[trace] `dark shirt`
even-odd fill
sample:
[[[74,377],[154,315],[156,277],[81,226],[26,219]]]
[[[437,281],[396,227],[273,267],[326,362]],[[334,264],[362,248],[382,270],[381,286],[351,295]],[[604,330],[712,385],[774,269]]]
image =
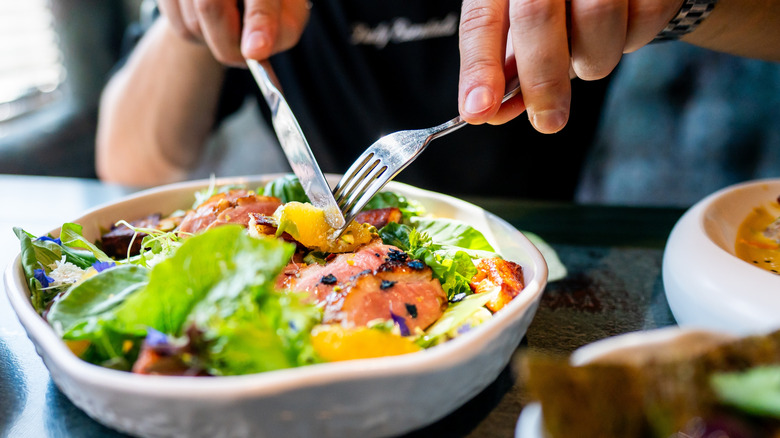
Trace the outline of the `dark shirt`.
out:
[[[298,45],[286,52],[273,57],[272,62],[285,94],[324,172],[342,173],[371,143],[383,135],[399,130],[422,128],[441,124],[457,115],[459,58],[457,33],[461,2],[457,0],[385,0],[378,2],[359,0],[322,0],[314,2],[309,23]],[[594,138],[607,81],[584,82],[576,80],[572,82],[573,100],[569,125],[558,134],[544,135],[533,130],[525,114],[502,126],[467,126],[450,135],[434,140],[423,154],[395,179],[422,187],[456,195],[504,196],[572,200],[586,153]],[[227,75],[222,114],[238,108],[247,92],[260,96],[247,70],[233,70]]]

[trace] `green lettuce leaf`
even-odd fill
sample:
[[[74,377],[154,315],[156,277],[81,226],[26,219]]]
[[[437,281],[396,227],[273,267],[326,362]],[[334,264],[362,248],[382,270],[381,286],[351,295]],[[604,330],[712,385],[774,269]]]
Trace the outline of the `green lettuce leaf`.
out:
[[[310,202],[308,197],[298,179],[295,175],[286,175],[269,182],[263,189],[263,196],[273,196],[279,198],[284,203],[295,201],[305,203]]]
[[[83,248],[89,251],[98,261],[111,261],[113,260],[95,245],[84,238],[82,231],[83,229],[81,225],[74,223],[66,223],[61,226],[60,238],[63,244],[63,248],[67,247],[72,248]],[[85,267],[91,266],[91,263]]]
[[[58,300],[51,307],[46,318],[58,334],[65,339],[74,340],[86,339],[94,341],[104,334],[103,329],[106,322],[114,319],[115,310],[124,303],[127,298],[141,289],[147,284],[149,276],[149,269],[134,265],[123,265],[107,269],[73,286]],[[143,329],[139,334],[144,334]]]
[[[418,230],[418,232],[427,234],[433,242],[444,247],[455,247],[467,250],[483,251],[495,254],[495,251],[481,232],[470,225],[457,220],[444,218],[415,217],[411,219],[411,225]]]

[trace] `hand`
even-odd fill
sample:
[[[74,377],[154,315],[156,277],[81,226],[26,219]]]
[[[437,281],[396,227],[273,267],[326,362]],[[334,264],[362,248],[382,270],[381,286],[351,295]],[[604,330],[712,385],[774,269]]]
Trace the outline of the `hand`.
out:
[[[615,68],[623,53],[633,51],[647,44],[660,32],[679,10],[683,0],[464,0],[460,26],[460,45],[461,59],[459,93],[459,107],[462,118],[471,124],[488,123],[498,124],[510,120],[526,110],[533,126],[542,133],[554,133],[563,128],[568,121],[571,96],[570,79],[575,76],[589,81],[604,78]],[[515,69],[521,85],[521,96],[501,106],[505,83]]]
[[[215,58],[223,64],[245,66],[244,58],[264,60],[273,54],[290,48],[297,43],[309,17],[309,2],[305,0],[244,0],[243,16],[236,0],[159,0],[160,11],[179,35],[188,40],[204,43],[209,47]]]

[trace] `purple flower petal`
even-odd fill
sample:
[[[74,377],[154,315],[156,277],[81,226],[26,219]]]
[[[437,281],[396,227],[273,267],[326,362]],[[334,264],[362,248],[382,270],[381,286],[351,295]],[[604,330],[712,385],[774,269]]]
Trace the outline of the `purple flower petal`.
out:
[[[38,280],[44,288],[49,287],[49,285],[55,281],[52,277],[47,276],[44,270],[42,269],[36,269],[32,272],[34,272],[34,278]]]
[[[42,241],[48,241],[56,243],[58,245],[62,246],[62,244],[61,239],[57,238],[53,238],[46,236],[42,236],[40,237],[39,237],[35,240]]]
[[[147,327],[147,334],[145,339],[145,343],[150,347],[157,347],[169,344],[168,341],[167,335],[150,327]]]
[[[409,336],[410,332],[407,325],[406,326],[405,318],[395,314],[391,311],[391,313],[390,311],[391,317],[395,324],[399,325],[400,332],[402,336]]]
[[[115,266],[117,264],[111,261],[97,261],[91,265],[98,273]]]

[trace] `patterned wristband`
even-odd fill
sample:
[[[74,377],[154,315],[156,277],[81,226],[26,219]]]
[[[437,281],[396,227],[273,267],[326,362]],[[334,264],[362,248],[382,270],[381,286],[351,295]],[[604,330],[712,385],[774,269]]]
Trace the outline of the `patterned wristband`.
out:
[[[675,40],[692,31],[710,14],[718,0],[684,0],[681,8],[677,14],[661,32],[656,37],[652,42]]]

